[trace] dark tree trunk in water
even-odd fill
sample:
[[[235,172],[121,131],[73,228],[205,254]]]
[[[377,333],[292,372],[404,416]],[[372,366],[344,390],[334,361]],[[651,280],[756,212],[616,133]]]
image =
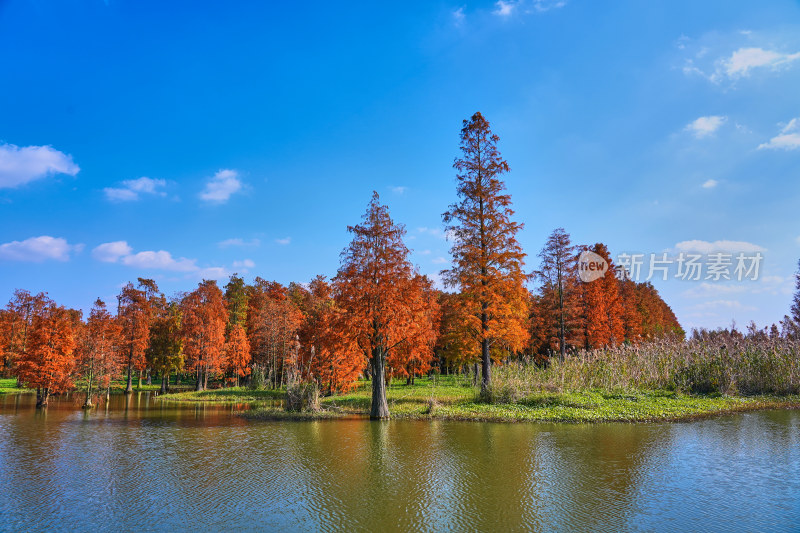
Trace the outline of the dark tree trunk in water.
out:
[[[133,389],[132,388],[132,367],[130,364],[128,365],[126,393],[132,393]]]
[[[370,415],[370,419],[384,419],[389,418],[389,413],[386,395],[385,368],[385,353],[382,347],[374,348],[370,362],[372,382],[372,399]]]
[[[36,408],[42,408],[47,407],[50,393],[48,388],[44,388],[40,389],[38,387],[36,392],[37,396]]]

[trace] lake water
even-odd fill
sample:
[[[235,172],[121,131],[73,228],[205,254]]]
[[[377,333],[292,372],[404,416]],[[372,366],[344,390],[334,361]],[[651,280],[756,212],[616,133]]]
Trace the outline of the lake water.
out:
[[[54,398],[46,411],[35,411],[33,395],[0,395],[0,530],[245,530],[594,531],[729,531],[800,531],[800,411],[765,411],[683,423],[571,425],[401,421],[375,422],[360,419],[306,422],[249,422],[234,415],[237,408],[163,403],[144,393],[130,397],[114,396],[107,405],[84,414],[79,408],[80,397]]]

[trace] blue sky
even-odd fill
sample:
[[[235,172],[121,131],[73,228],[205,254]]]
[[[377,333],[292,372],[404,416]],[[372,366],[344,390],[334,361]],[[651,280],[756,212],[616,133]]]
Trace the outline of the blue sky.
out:
[[[422,273],[435,274],[449,264],[440,216],[455,199],[453,164],[461,121],[479,109],[489,119],[512,170],[506,180],[524,230],[521,237],[532,270],[549,231],[562,225],[577,243],[605,242],[613,253],[668,253],[670,258],[686,250],[762,253],[758,281],[654,280],[683,325],[715,327],[754,320],[761,325],[779,320],[788,310],[800,246],[800,5],[797,1],[749,2],[724,1],[592,2],[586,0],[456,3],[324,3],[87,1],[4,1],[0,4],[0,301],[17,288],[47,292],[62,304],[87,309],[97,296],[112,301],[121,284],[138,276],[155,278],[166,293],[191,289],[203,276],[223,279],[233,271],[287,283],[335,273],[349,224],[358,222],[374,188],[389,205],[394,218],[408,226],[408,244]]]

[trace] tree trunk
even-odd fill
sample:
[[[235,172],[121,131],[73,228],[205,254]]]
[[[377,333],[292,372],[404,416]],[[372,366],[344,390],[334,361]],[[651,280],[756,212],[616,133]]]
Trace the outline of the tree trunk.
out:
[[[47,407],[50,393],[49,388],[40,388],[42,389],[37,388],[37,397],[36,408],[42,408]]]
[[[126,393],[132,393],[133,389],[132,388],[132,365],[128,363],[127,376],[127,380]]]
[[[491,362],[489,342],[488,338],[482,341],[482,369],[481,394],[483,395],[487,394],[491,381]]]
[[[91,373],[88,380],[85,403],[83,405],[83,409],[92,408],[92,378]]]
[[[151,369],[148,368],[146,372],[146,384],[148,385],[152,385],[152,382]]]
[[[197,373],[197,377],[195,391],[199,391],[203,390],[203,376],[202,367],[198,367]]]
[[[166,375],[162,375],[161,382],[161,386],[160,393],[164,395],[167,391],[167,379],[168,379]]]
[[[383,347],[378,347],[373,349],[371,361],[372,387],[372,400],[370,414],[370,419],[385,419],[390,418],[386,394],[385,369],[385,353]]]
[[[138,390],[141,390],[142,386],[142,372],[140,369],[138,372],[138,384],[137,386]]]

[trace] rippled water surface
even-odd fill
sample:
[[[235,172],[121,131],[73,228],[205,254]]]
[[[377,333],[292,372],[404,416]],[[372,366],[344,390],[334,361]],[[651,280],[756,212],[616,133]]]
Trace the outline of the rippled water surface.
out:
[[[112,397],[110,404],[84,414],[76,397],[55,399],[45,413],[34,410],[32,395],[0,396],[0,530],[55,530],[348,530],[559,531],[622,530],[783,531],[800,530],[800,413],[796,411],[759,412],[684,423],[569,425],[343,420],[308,422],[248,422],[234,415],[237,408],[162,403],[144,394]]]

